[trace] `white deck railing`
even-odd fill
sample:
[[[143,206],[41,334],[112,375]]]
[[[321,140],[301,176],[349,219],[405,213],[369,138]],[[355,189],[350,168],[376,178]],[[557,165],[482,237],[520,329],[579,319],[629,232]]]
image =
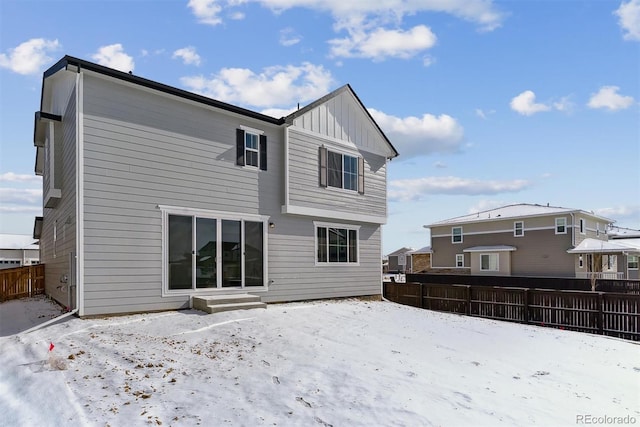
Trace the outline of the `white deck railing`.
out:
[[[624,273],[620,272],[579,272],[575,274],[577,278],[589,279],[595,275],[596,279],[624,279]]]

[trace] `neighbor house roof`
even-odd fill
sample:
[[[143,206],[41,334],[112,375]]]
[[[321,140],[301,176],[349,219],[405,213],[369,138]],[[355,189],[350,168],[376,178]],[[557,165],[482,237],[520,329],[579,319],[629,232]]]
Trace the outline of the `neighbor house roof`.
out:
[[[431,246],[425,246],[425,247],[412,251],[411,254],[425,254],[432,253],[432,249]]]
[[[608,230],[607,233],[610,239],[623,239],[636,238],[640,238],[640,230],[633,229],[615,226]]]
[[[415,249],[408,247],[403,247],[387,255],[388,256],[395,256],[405,254],[409,252],[411,252]]]
[[[15,234],[0,234],[0,249],[23,249],[36,250],[40,248],[33,237],[29,235]]]
[[[640,239],[629,239],[637,242],[617,241],[606,241],[590,238],[585,238],[579,245],[572,249],[567,250],[568,253],[608,253],[631,252],[640,252]]]
[[[452,218],[433,223],[423,227],[428,228],[438,226],[471,223],[494,221],[499,220],[542,216],[578,213],[600,219],[604,222],[612,224],[613,220],[599,216],[593,213],[578,209],[532,204],[514,204],[501,207]]]

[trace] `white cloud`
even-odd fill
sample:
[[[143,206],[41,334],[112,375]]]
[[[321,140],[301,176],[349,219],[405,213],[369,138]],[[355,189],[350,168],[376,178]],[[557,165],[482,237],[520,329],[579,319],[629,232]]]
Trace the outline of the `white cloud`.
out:
[[[11,172],[7,172],[0,175],[0,182],[41,182],[42,178],[41,176],[37,176],[32,174],[18,174]]]
[[[612,219],[616,220],[623,219],[632,219],[636,222],[640,221],[640,205],[620,205],[622,206],[611,207],[596,209],[595,212],[596,214]],[[640,228],[640,222],[636,225]]]
[[[25,203],[30,204],[36,204],[41,203],[42,199],[42,189],[30,189],[8,188],[0,188],[0,201],[2,201],[2,205],[23,204]]]
[[[464,136],[464,131],[461,125],[451,116],[444,114],[437,116],[425,114],[421,117],[412,116],[401,118],[389,115],[374,109],[368,109],[371,115],[401,154],[402,159],[439,152],[455,152],[459,150]]]
[[[640,41],[640,0],[631,0],[627,2],[622,2],[619,8],[613,13],[619,17],[619,24],[624,32],[624,40]]]
[[[224,68],[217,74],[209,78],[202,76],[190,76],[181,78],[182,84],[192,91],[226,102],[247,105],[257,107],[285,107],[317,99],[329,92],[334,80],[330,72],[321,66],[306,62],[299,66],[276,66],[265,68],[261,73],[257,74],[248,69],[236,68]]]
[[[286,46],[291,46],[297,44],[301,41],[302,37],[298,34],[296,32],[294,29],[289,27],[281,30],[280,33],[280,37],[279,41],[281,45]]]
[[[261,113],[276,118],[285,117],[297,110],[296,106],[291,108],[286,109],[274,108],[269,108],[261,111]]]
[[[8,69],[18,74],[27,75],[40,73],[46,65],[50,63],[53,59],[47,54],[58,50],[61,46],[58,40],[48,40],[41,38],[35,38],[22,43],[16,47],[8,50],[8,54],[0,54],[0,67]]]
[[[446,164],[440,161],[438,161],[433,165],[437,168],[442,169],[449,167]]]
[[[510,105],[512,109],[520,114],[528,116],[539,112],[548,111],[552,108],[548,105],[543,104],[535,102],[535,94],[532,90],[527,90],[518,95],[511,100]]]
[[[190,65],[192,64],[198,66],[201,64],[201,58],[196,51],[195,47],[191,46],[188,46],[177,50],[173,52],[172,58],[178,58],[182,59],[185,65]]]
[[[598,92],[592,95],[587,105],[591,108],[603,108],[613,111],[629,108],[634,102],[633,96],[625,96],[618,94],[619,87],[615,86],[602,86]]]
[[[330,40],[331,50],[331,55],[337,57],[347,57],[370,58],[374,60],[382,60],[388,58],[409,58],[424,50],[428,49],[434,46],[436,42],[436,37],[430,29],[423,25],[419,25],[407,31],[399,30],[388,30],[381,28],[368,32],[360,28],[349,30],[349,38]]]
[[[523,190],[530,186],[530,182],[526,180],[519,180],[501,181],[489,180],[485,181],[479,180],[448,176],[449,177],[429,177],[414,179],[391,180],[389,184],[389,199],[392,201],[414,201],[423,199],[426,195],[433,194],[460,195],[471,195],[494,194],[518,192]]]
[[[188,4],[187,6],[192,9],[192,11],[200,23],[211,25],[219,25],[223,20],[218,16],[222,9],[217,0],[189,0]]]
[[[92,58],[100,64],[118,70],[125,72],[134,71],[135,66],[133,58],[125,53],[122,45],[118,43],[101,47],[98,50],[95,54],[91,55]]]

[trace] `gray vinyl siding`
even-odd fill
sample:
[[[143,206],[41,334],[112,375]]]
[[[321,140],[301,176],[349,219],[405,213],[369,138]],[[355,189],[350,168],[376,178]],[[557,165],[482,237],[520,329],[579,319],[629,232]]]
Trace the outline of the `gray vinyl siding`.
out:
[[[52,209],[43,208],[43,227],[40,248],[40,262],[45,264],[45,293],[66,307],[69,303],[75,309],[75,289],[69,288],[75,273],[71,269],[70,254],[76,255],[76,98],[74,90],[70,97],[66,109],[62,115],[62,123],[55,125],[55,144],[59,149],[55,167],[58,174],[56,181],[61,191],[61,198],[56,207]],[[43,173],[44,189],[48,186],[49,164],[45,163]],[[54,225],[57,229],[57,242],[53,242]],[[63,282],[63,277],[67,277],[67,283]]]
[[[316,136],[300,132],[291,127],[289,131],[289,201],[291,205],[310,208],[330,209],[334,211],[363,214],[368,215],[386,216],[386,159],[382,156],[363,151],[353,153],[364,158],[365,171],[364,180],[364,195],[357,192],[328,187],[324,188],[319,186],[319,147],[327,141],[320,136]],[[328,144],[327,148],[332,151],[332,145]],[[336,148],[335,152],[345,152]]]
[[[85,315],[184,308],[189,306],[189,296],[162,297],[162,217],[159,205],[255,214],[261,213],[261,202],[269,206],[275,212],[282,202],[277,181],[279,166],[274,155],[281,144],[281,130],[229,114],[222,114],[194,104],[179,102],[162,95],[122,85],[106,80],[85,76],[84,125],[84,197]],[[235,131],[241,124],[265,130],[270,152],[268,172],[235,165]]]
[[[263,301],[273,302],[369,295],[381,295],[381,240],[380,225],[361,225],[359,232],[359,265],[337,264],[315,265],[316,250],[313,219],[307,218],[299,218],[288,216],[283,216],[279,219],[284,227],[278,222],[275,230],[269,233],[269,275],[270,283],[268,293],[262,296]],[[344,222],[346,226],[354,223]],[[284,228],[282,232],[277,230]]]
[[[315,239],[313,218],[280,214],[284,201],[284,157],[283,144],[284,128],[146,90],[86,74],[84,80],[84,198],[84,279],[85,315],[108,314],[185,308],[189,306],[189,295],[162,297],[162,214],[158,205],[268,216],[276,228],[268,230],[268,293],[261,288],[244,288],[262,295],[265,301],[286,301],[330,297],[380,294],[380,226],[374,225],[362,226],[360,230],[360,266],[315,266]],[[241,125],[265,131],[268,143],[268,171],[236,166],[236,129]],[[372,197],[377,185],[384,185],[370,179]],[[317,145],[312,160],[317,169]]]

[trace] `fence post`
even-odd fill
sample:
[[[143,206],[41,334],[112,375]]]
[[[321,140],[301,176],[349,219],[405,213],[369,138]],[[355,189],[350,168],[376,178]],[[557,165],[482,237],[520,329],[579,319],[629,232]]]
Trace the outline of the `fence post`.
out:
[[[423,283],[419,282],[419,288],[420,302],[419,307],[422,309],[424,309],[424,302],[423,287]]]
[[[604,323],[603,296],[603,292],[598,292],[597,302],[598,306],[597,326],[598,330],[598,334],[604,334]]]
[[[471,285],[467,285],[466,288],[466,315],[468,315],[468,317],[471,313]]]
[[[523,319],[525,324],[529,324],[529,289],[525,287],[523,294],[523,301],[524,305],[523,310],[524,311],[523,315],[524,319]]]

